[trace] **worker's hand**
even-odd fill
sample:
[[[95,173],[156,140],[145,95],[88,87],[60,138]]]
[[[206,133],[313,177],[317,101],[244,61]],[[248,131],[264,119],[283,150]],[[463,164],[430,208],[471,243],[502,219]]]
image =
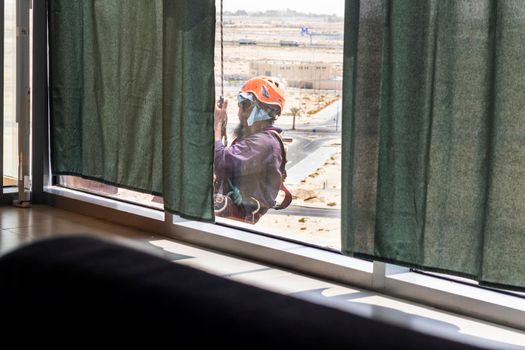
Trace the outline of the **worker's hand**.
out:
[[[220,105],[219,107],[219,101],[216,103],[214,113],[214,129],[215,139],[216,141],[220,141],[222,140],[223,132],[227,123],[227,114],[226,109],[227,111],[228,101],[224,100],[221,107]]]

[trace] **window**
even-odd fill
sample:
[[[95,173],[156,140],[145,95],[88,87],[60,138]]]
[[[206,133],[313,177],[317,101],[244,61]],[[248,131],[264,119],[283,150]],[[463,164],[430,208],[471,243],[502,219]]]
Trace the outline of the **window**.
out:
[[[7,0],[4,4],[4,77],[3,95],[4,107],[3,113],[4,117],[3,134],[3,187],[16,187],[18,176],[18,125],[16,121],[16,67],[17,63],[16,56],[16,0]]]
[[[291,206],[280,212],[272,211],[267,214],[255,225],[244,225],[227,219],[217,220],[222,224],[275,235],[324,247],[338,249],[339,236],[338,227],[340,219],[338,197],[340,185],[337,168],[340,164],[340,87],[327,88],[326,81],[314,79],[306,74],[298,79],[294,76],[279,76],[280,80],[285,82],[289,93],[283,114],[278,120],[284,131],[283,140],[288,149],[289,158],[287,183],[295,196]],[[335,82],[341,83],[342,69],[342,18],[330,17],[331,26],[340,32],[339,40],[334,35],[329,40],[320,36],[300,38],[300,45],[296,47],[280,47],[277,41],[267,43],[262,39],[269,38],[257,31],[250,35],[262,35],[253,39],[256,44],[244,46],[225,44],[225,55],[229,59],[225,66],[225,73],[237,79],[224,79],[226,97],[231,101],[236,101],[236,95],[243,82],[251,76],[274,71],[272,60],[283,61],[283,52],[290,62],[307,62],[313,68],[319,63],[331,65],[322,67],[335,74]],[[385,269],[384,264],[374,262],[374,284],[372,278],[371,263],[362,261],[354,263],[362,268],[354,274],[358,269],[352,270],[351,277],[346,276],[348,271],[347,260],[340,265],[329,263],[333,256],[323,261],[315,261],[315,266],[323,265],[325,274],[340,279],[331,267],[344,268],[344,281],[373,289],[376,277],[386,276],[386,285],[397,279],[403,283],[402,288],[406,294],[398,296],[415,298],[413,289],[407,288],[406,276],[409,272],[404,270],[393,277]],[[109,197],[123,199],[126,190],[86,180],[63,177],[62,184]],[[292,16],[288,11],[282,11],[281,17],[267,18],[266,22],[275,27],[279,23],[279,30],[288,31],[293,35],[293,27],[286,19],[303,20],[303,16],[297,13]],[[221,230],[220,226],[178,221],[177,230],[191,229],[193,234],[202,235]],[[308,162],[301,162],[317,152],[323,152],[324,161],[308,168]],[[326,40],[335,44],[329,51],[315,47],[316,40]],[[331,117],[319,123],[317,112],[333,107]],[[252,70],[250,59],[266,60],[261,69]],[[149,206],[159,205],[158,198],[151,196],[142,201]],[[230,103],[230,120],[236,120],[236,103]],[[226,9],[225,16],[230,24],[235,23],[235,14]],[[225,26],[225,43],[233,29]],[[439,302],[450,305],[451,297],[448,295]],[[455,307],[446,306],[456,312],[463,309],[457,302]],[[306,170],[299,172],[295,168],[300,164]],[[221,81],[218,68],[216,70],[217,82]],[[299,267],[302,271],[309,272],[309,267]],[[242,29],[250,34],[252,27]],[[243,21],[251,14],[243,13]],[[510,318],[519,319],[519,312]],[[306,20],[320,21],[320,18],[310,18]],[[237,235],[241,231],[229,230]],[[306,206],[308,215],[302,211]],[[264,11],[259,11],[259,15],[264,16]],[[318,229],[311,233],[312,226]],[[304,66],[304,70],[309,70],[309,66]],[[214,227],[208,231],[204,227]],[[499,315],[499,323],[504,317]],[[262,43],[267,46],[259,48]],[[266,56],[259,55],[264,51]],[[493,316],[486,312],[489,318]]]
[[[321,63],[336,66],[343,64],[343,34],[344,24],[342,15],[334,16],[321,12],[311,13],[304,11],[300,5],[287,4],[287,8],[281,11],[261,10],[254,4],[248,2],[238,3],[224,1],[223,25],[224,47],[224,75],[238,74],[242,80],[233,82],[225,80],[224,90],[227,100],[236,102],[237,94],[245,81],[259,75],[272,76],[272,72],[282,74],[272,77],[281,81],[286,91],[286,100],[284,109],[273,125],[283,130],[282,134],[287,153],[288,162],[286,166],[287,176],[285,183],[292,194],[293,200],[288,208],[281,210],[269,209],[251,229],[334,249],[340,249],[340,225],[341,183],[340,170],[341,160],[340,109],[341,85],[325,84],[318,79],[298,73],[314,65],[318,71]],[[229,103],[228,141],[234,140],[233,132],[238,123],[236,103]],[[235,41],[237,37],[249,38],[257,42],[257,47],[238,46]],[[319,35],[312,38],[301,31],[301,27],[311,28],[312,33],[337,33],[338,37]],[[216,91],[221,92],[220,61],[216,55]],[[257,61],[265,61],[266,65],[246,74],[245,65],[255,66]],[[217,17],[216,52],[220,52],[220,17]],[[326,79],[336,81],[342,78],[342,71]],[[251,25],[247,27],[240,24],[248,17]],[[340,2],[339,14],[344,14],[344,2]],[[225,219],[228,224],[235,226],[237,221]],[[298,70],[292,69],[298,62],[302,62]],[[284,194],[280,192],[277,203],[281,201]],[[292,41],[298,45],[282,45]],[[241,9],[245,16],[239,16]]]

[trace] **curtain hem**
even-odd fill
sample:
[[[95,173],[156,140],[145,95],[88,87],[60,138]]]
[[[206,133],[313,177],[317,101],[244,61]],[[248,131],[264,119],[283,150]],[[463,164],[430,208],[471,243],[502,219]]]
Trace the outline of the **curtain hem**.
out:
[[[165,211],[178,216],[185,219],[196,221],[208,223],[215,223],[215,219],[214,217],[210,218],[204,218],[197,216],[182,213],[182,212],[167,207],[163,207]]]

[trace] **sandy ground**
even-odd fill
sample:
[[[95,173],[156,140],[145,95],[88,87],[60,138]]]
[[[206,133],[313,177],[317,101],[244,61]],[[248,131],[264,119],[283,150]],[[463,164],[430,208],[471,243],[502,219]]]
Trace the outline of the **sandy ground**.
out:
[[[320,167],[301,181],[301,185],[291,188],[293,191],[293,204],[297,206],[338,209],[341,209],[341,153],[338,152],[325,161],[323,166]]]
[[[286,208],[282,214],[277,214],[274,210],[270,210],[256,225],[272,233],[305,242],[340,250],[340,217],[333,218],[329,217],[286,215]],[[320,208],[341,209],[341,153],[337,152],[334,156],[327,159],[321,167],[306,176],[299,186],[289,188],[293,196],[292,206],[311,208]]]
[[[342,33],[344,25],[342,21],[331,22],[321,18],[295,17],[280,18],[243,16],[224,16],[224,45],[223,68],[225,76],[237,75],[249,77],[249,62],[256,61],[322,62],[333,64],[338,76],[342,78],[343,48],[343,41],[333,39],[323,36],[305,36],[300,34],[300,28],[305,25],[313,32]],[[290,109],[296,108],[300,110],[298,115],[309,115],[317,111],[340,97],[340,91],[303,89],[286,87],[286,100],[283,116],[291,115]],[[228,111],[230,116],[236,117],[237,111],[237,104],[236,97],[243,81],[224,81],[225,96],[230,102]],[[216,41],[215,66],[216,94],[220,97],[221,83],[221,57],[220,42]],[[275,44],[274,46],[242,45],[238,44],[239,39],[252,39],[258,43]],[[300,47],[282,47],[278,45],[280,40],[291,40],[299,42]],[[218,23],[216,30],[218,41],[220,30]]]

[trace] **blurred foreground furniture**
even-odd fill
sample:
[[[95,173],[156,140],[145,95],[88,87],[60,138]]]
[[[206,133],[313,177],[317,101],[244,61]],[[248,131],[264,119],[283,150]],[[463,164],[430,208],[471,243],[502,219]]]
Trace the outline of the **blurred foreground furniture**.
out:
[[[0,258],[0,342],[3,349],[56,347],[79,348],[136,347],[153,348],[157,346],[185,349],[203,346],[216,348],[271,349],[279,348],[300,349],[453,349],[474,349],[474,347],[435,337],[264,290],[213,275],[126,247],[93,238],[74,236],[40,241],[18,249]]]

